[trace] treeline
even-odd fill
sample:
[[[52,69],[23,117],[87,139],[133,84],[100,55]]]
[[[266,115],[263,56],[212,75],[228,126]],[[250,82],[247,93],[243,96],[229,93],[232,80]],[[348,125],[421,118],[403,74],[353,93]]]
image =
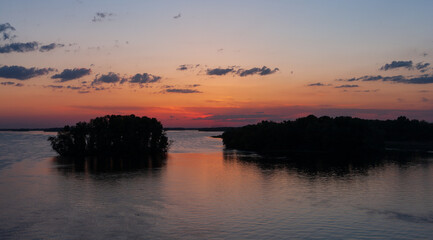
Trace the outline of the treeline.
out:
[[[166,152],[168,147],[168,140],[161,124],[156,118],[138,117],[134,115],[123,116],[119,115],[108,115],[103,117],[98,117],[87,122],[80,122],[73,126],[66,126],[58,132],[56,137],[48,137],[53,149],[62,156],[83,156],[106,155],[114,156],[117,155],[139,155]]]
[[[294,121],[286,121],[279,123],[268,121],[263,121],[257,124],[226,130],[222,136],[224,145],[228,148],[257,151],[274,152],[282,151],[307,152],[319,152],[338,153],[345,152],[349,153],[362,152],[381,151],[385,149],[385,143],[389,141],[422,142],[426,142],[433,141],[433,124],[424,121],[410,120],[405,117],[400,117],[395,120],[367,120],[349,117],[337,117],[333,118],[326,116],[318,118],[315,116],[311,115],[306,117],[297,119]]]

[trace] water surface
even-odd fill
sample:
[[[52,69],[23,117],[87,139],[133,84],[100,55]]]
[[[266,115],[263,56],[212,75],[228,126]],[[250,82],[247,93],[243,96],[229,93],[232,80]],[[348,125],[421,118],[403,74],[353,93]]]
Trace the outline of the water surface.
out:
[[[115,159],[104,161],[97,159],[88,159],[78,162],[56,157],[46,140],[49,134],[40,132],[22,133],[0,132],[0,223],[0,239],[251,239],[330,238],[334,239],[357,238],[428,239],[433,235],[433,157],[426,155],[397,153],[389,154],[367,164],[335,165],[288,163],[278,160],[266,165],[260,155],[245,152],[224,150],[220,140],[209,137],[221,133],[190,131],[169,131],[167,136],[174,141],[167,157],[145,158],[138,165],[132,161]]]

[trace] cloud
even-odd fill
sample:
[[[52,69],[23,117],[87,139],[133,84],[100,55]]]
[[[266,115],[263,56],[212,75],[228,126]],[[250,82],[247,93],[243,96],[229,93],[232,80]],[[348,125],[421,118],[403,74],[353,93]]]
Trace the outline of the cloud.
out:
[[[182,64],[184,65],[179,65],[179,66],[176,70],[182,71],[190,69],[190,65],[188,65]]]
[[[97,12],[94,17],[92,21],[93,22],[99,22],[108,17],[114,16],[114,13],[104,12]]]
[[[379,90],[380,89],[376,89],[372,90],[358,90],[354,92],[362,92],[366,93],[373,92],[378,92]]]
[[[329,86],[329,85],[318,82],[316,83],[309,84],[306,86]]]
[[[237,75],[243,77],[251,75],[255,75],[255,74],[263,76],[275,73],[280,70],[277,68],[271,69],[265,66],[264,66],[260,68],[259,67],[255,67],[250,69],[244,69],[236,67],[220,68],[213,68],[207,69],[207,75],[219,75],[217,76],[225,75],[229,73],[232,73]]]
[[[194,65],[192,64],[181,64],[183,65],[179,65],[179,66],[176,70],[182,71],[189,70],[196,68],[197,68],[201,65],[199,64]]]
[[[61,79],[58,81],[63,82],[64,82],[80,78],[91,73],[91,69],[81,68],[76,68],[72,69],[64,69],[60,74],[56,74],[51,77],[53,79]]]
[[[109,74],[98,75],[100,74],[96,75],[96,76],[92,83],[93,84],[110,83],[117,83],[121,81],[122,80],[119,74],[114,73],[112,72],[107,73]]]
[[[15,66],[6,66],[0,67],[0,78],[5,78],[22,80],[26,80],[35,77],[48,74],[50,72],[55,70],[51,68],[45,68],[39,69],[32,67],[34,68],[26,68],[21,66],[17,66],[13,65]]]
[[[6,82],[0,82],[0,85],[11,86],[21,87],[24,86],[22,83]]]
[[[187,85],[188,88],[193,88],[201,86],[200,84],[190,84],[192,85]]]
[[[129,82],[131,83],[135,83],[144,84],[158,82],[161,78],[160,76],[156,76],[151,74],[145,73],[141,74],[137,74],[130,78]]]
[[[180,13],[172,18],[177,19],[181,17],[181,13]]]
[[[355,88],[360,86],[358,85],[346,85],[348,84],[344,85],[335,86],[335,88]]]
[[[379,81],[396,83],[413,84],[429,84],[433,83],[433,74],[425,74],[423,75],[406,77],[401,75],[394,76],[384,77],[380,75],[374,76],[365,76],[357,78],[352,78],[344,80],[345,79],[340,79],[337,81],[350,81],[348,82],[357,81]]]
[[[274,68],[273,70],[265,66],[261,67],[263,68],[257,68],[257,67],[246,70],[242,69],[239,69],[237,72],[238,75],[242,77],[250,75],[258,74],[263,76],[266,75],[272,74],[280,70],[278,68]]]
[[[41,46],[39,50],[41,52],[47,52],[52,50],[56,48],[63,47],[66,45],[62,44],[51,43],[51,44]]]
[[[61,85],[48,85],[44,87],[48,88],[59,89],[61,89],[65,87]]]
[[[36,42],[28,42],[26,43],[13,43],[0,46],[0,53],[23,52],[27,52],[34,51],[38,49],[38,43]]]
[[[416,64],[415,68],[418,70],[423,73],[427,71],[429,66],[430,66],[430,63],[426,63],[420,62]]]
[[[92,85],[96,84],[107,83],[118,83],[122,84],[128,82],[134,84],[139,84],[141,85],[151,83],[159,82],[159,81],[162,77],[146,73],[140,74],[139,73],[134,75],[135,76],[127,77],[120,77],[120,75],[112,72],[109,72],[111,73],[96,76],[92,83]]]
[[[0,36],[0,40],[7,40],[12,38],[16,36],[12,35],[12,37],[10,31],[15,31],[15,28],[8,23],[3,23],[5,24],[0,24],[0,34],[3,36]]]
[[[216,68],[212,69],[207,69],[207,75],[216,75],[220,76],[222,75],[226,75],[227,73],[234,72],[234,68]]]
[[[189,85],[185,85],[185,87],[179,87],[181,88],[171,85],[166,85],[162,86],[162,88],[166,89],[160,92],[162,93],[181,93],[185,94],[192,93],[202,93],[201,91],[194,89],[202,85],[198,84],[191,84]]]
[[[421,100],[423,102],[429,102],[429,99],[424,97],[422,97]]]
[[[8,85],[15,85],[15,83],[13,82],[1,82],[0,84],[3,85],[7,86]]]
[[[388,70],[400,68],[405,68],[410,70],[413,69],[413,62],[411,61],[393,61],[389,64],[386,64],[380,68],[380,70],[387,71]]]
[[[182,89],[172,88],[168,88],[170,89],[166,89],[165,92],[170,93],[181,93],[185,94],[192,93],[203,93],[195,89]]]

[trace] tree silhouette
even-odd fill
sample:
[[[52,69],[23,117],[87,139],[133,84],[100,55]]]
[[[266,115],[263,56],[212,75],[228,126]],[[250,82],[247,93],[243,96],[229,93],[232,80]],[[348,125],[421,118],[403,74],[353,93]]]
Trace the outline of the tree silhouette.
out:
[[[65,126],[62,130],[58,131],[57,136],[48,139],[51,143],[52,148],[61,156],[78,156],[101,155],[140,155],[166,152],[168,148],[168,140],[161,124],[156,118],[140,117],[133,115],[124,116],[120,115],[107,115],[107,116],[94,118],[88,123],[84,122],[80,122],[73,126]]]
[[[385,143],[391,141],[426,142],[433,142],[433,124],[424,121],[410,120],[405,117],[400,117],[395,120],[388,120],[384,121],[376,120],[365,120],[357,118],[347,117],[339,117],[333,118],[326,116],[318,118],[313,115],[297,119],[294,121],[286,121],[279,123],[267,121],[263,121],[257,124],[227,130],[222,135],[224,145],[228,148],[233,148],[247,150],[272,152],[285,151],[308,152],[326,152],[337,153],[346,152],[355,153],[377,151],[385,150]]]

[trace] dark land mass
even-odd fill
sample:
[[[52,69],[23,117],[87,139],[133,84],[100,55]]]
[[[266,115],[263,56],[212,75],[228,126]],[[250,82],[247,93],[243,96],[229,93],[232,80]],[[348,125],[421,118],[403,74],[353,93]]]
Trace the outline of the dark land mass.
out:
[[[91,119],[90,122],[80,122],[73,126],[66,126],[57,133],[57,136],[47,138],[51,143],[52,148],[61,156],[73,156],[77,157],[90,156],[141,156],[154,154],[163,154],[167,152],[169,143],[162,125],[156,118],[138,117],[134,115],[107,115],[107,116]]]
[[[52,132],[57,132],[63,129],[64,128],[11,128],[13,129],[3,128],[5,129],[0,129],[0,131],[7,131],[22,132],[35,131]]]
[[[310,116],[297,119],[293,121],[286,121],[279,123],[268,121],[263,121],[257,124],[227,130],[222,135],[223,143],[227,149],[235,149],[252,151],[269,154],[296,154],[329,155],[333,156],[338,155],[348,156],[353,155],[361,155],[382,152],[389,148],[408,150],[414,150],[429,151],[433,150],[433,124],[424,121],[414,120],[410,120],[405,117],[400,117],[395,120],[370,120],[348,117],[337,117],[333,118],[325,116],[319,118],[315,116],[311,115]]]
[[[208,132],[216,131],[220,131],[222,132],[234,128],[232,127],[221,127],[201,128],[187,128],[177,127],[173,127],[171,128],[164,128],[165,131],[179,131],[194,130]],[[8,128],[0,129],[0,131],[14,131],[19,132],[34,131],[53,132],[57,132],[63,129],[64,128],[58,127],[60,128]]]

